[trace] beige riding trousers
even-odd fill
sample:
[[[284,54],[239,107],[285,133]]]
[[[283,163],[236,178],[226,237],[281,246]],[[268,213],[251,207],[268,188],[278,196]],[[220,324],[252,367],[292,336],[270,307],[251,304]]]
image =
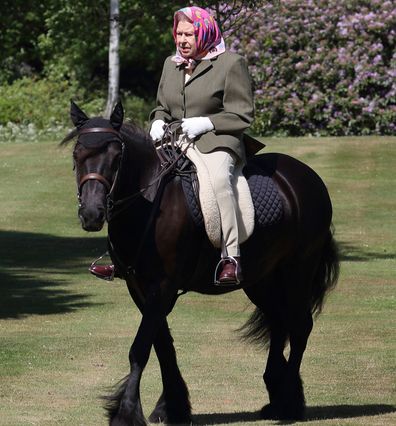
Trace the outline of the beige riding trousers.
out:
[[[189,149],[193,149],[205,165],[207,169],[210,182],[214,192],[218,206],[220,214],[223,243],[223,255],[234,256],[240,256],[237,215],[236,211],[237,207],[236,200],[232,184],[234,176],[234,170],[239,158],[230,150],[219,149],[208,153],[202,153],[192,144]],[[183,149],[187,144],[186,140],[183,136],[179,138],[178,143]]]

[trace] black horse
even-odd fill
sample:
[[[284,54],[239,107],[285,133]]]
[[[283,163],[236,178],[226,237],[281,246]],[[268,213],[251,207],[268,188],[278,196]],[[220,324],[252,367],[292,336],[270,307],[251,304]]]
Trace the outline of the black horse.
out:
[[[76,128],[64,139],[63,144],[77,136],[73,153],[79,196],[79,217],[85,231],[99,231],[107,219],[109,248],[112,259],[121,276],[125,279],[131,296],[142,314],[141,322],[129,352],[130,372],[107,402],[110,425],[146,425],[141,405],[139,391],[141,377],[153,345],[161,368],[163,391],[149,420],[153,422],[191,423],[191,409],[187,387],[179,370],[172,338],[167,323],[167,317],[181,292],[192,291],[210,295],[223,293],[242,288],[257,308],[243,329],[245,337],[269,346],[269,354],[263,378],[269,394],[269,403],[261,411],[262,417],[269,419],[300,419],[304,416],[305,401],[299,369],[313,323],[313,316],[321,311],[326,293],[336,285],[339,265],[336,246],[331,229],[332,208],[327,189],[317,174],[306,165],[288,156],[280,154],[266,154],[252,157],[247,164],[270,176],[282,201],[283,213],[280,219],[270,226],[256,226],[253,234],[241,247],[241,260],[245,279],[241,286],[217,287],[213,284],[213,273],[220,255],[220,251],[212,246],[204,230],[194,224],[182,187],[181,177],[175,173],[164,175],[160,159],[150,137],[135,125],[123,124],[123,108],[118,103],[109,120],[99,117],[89,118],[72,102],[71,118]],[[284,356],[285,344],[290,341],[290,353],[288,359]]]

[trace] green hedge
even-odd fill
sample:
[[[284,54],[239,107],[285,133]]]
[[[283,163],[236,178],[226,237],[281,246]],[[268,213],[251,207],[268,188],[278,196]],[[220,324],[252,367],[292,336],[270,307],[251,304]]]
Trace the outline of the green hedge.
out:
[[[32,123],[39,128],[43,128],[49,125],[57,125],[61,123],[65,124],[67,119],[64,112],[68,109],[69,100],[75,91],[75,87],[66,81],[60,82],[56,82],[48,80],[38,80],[34,78],[25,77],[8,85],[4,85],[0,87],[0,124],[4,125],[10,122],[25,125]]]
[[[103,93],[87,93],[78,88],[76,84],[66,80],[60,81],[48,79],[39,79],[32,77],[25,77],[15,81],[11,84],[0,86],[0,140],[19,139],[29,139],[33,140],[38,133],[57,131],[59,129],[71,127],[69,115],[70,99],[75,100],[90,116],[101,115],[105,105]],[[126,118],[144,128],[150,111],[152,107],[152,103],[137,97],[126,91],[121,97],[125,108]]]

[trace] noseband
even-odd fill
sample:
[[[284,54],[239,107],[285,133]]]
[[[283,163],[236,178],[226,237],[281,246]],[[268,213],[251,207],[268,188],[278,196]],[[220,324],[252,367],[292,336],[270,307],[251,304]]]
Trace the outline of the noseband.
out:
[[[98,181],[106,188],[108,196],[111,194],[117,180],[118,172],[118,168],[114,181],[112,185],[103,175],[98,174],[100,173],[93,172],[89,173],[83,176],[78,183],[78,197],[79,203],[81,206],[81,199],[82,187],[87,181],[94,180]],[[112,128],[98,127],[95,127],[78,130],[77,136],[94,133],[110,133],[116,135],[118,140],[122,146],[122,153],[124,150],[124,143],[121,134],[116,130]]]
[[[109,192],[111,188],[111,185],[109,181],[103,176],[97,173],[88,173],[82,177],[79,183],[79,187],[78,188],[79,194],[81,194],[82,187],[87,181],[92,180],[96,180],[103,184]]]

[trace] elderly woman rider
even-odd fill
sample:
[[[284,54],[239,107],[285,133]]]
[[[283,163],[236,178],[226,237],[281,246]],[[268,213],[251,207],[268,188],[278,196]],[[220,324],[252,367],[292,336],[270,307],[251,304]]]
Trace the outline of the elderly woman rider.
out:
[[[206,11],[198,7],[187,7],[175,12],[173,34],[176,45],[176,54],[165,61],[157,95],[157,106],[152,112],[150,117],[152,121],[150,135],[155,140],[161,139],[164,133],[164,125],[172,121],[182,119],[182,130],[189,138],[194,140],[194,148],[206,166],[219,208],[221,219],[223,240],[227,255],[233,259],[223,261],[223,268],[219,276],[219,282],[235,282],[237,278],[241,279],[240,256],[236,203],[231,183],[235,166],[245,161],[245,154],[242,139],[243,131],[248,128],[253,118],[253,104],[250,80],[245,60],[239,55],[226,51],[224,41],[214,18]]]
[[[240,255],[236,209],[236,202],[231,183],[236,165],[243,165],[245,161],[245,153],[242,138],[244,130],[248,128],[253,118],[253,104],[250,79],[245,61],[242,57],[226,50],[224,41],[215,19],[206,11],[198,7],[186,7],[176,12],[174,17],[173,34],[176,45],[176,54],[165,60],[157,95],[157,106],[150,114],[151,124],[150,135],[155,142],[163,138],[165,125],[176,120],[182,120],[182,131],[193,143],[193,147],[207,167],[209,178],[214,191],[220,212],[223,243],[226,255],[218,279],[222,283],[233,283],[241,280]],[[90,271],[103,279],[106,271],[98,270],[105,267],[97,266],[98,271]]]

